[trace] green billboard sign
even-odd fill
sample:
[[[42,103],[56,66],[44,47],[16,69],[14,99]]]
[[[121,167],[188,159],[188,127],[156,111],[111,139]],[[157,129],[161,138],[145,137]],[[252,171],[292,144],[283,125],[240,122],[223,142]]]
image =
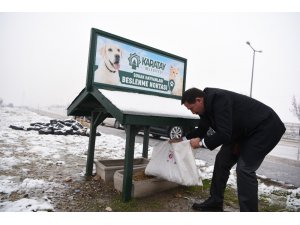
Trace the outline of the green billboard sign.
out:
[[[180,98],[185,88],[186,66],[187,60],[183,58],[154,48],[96,29],[92,29],[91,38],[87,87],[92,86],[109,89],[116,90],[130,91],[169,97]]]

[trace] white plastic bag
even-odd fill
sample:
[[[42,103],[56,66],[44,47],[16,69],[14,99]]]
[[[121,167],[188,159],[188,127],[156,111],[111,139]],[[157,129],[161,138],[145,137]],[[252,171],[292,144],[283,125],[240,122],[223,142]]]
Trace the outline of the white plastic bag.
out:
[[[149,175],[153,175],[164,179],[170,181],[183,185],[187,186],[202,185],[202,182],[196,166],[195,159],[189,141],[184,141],[177,143],[170,144],[166,141],[160,144],[153,149],[152,157],[145,170],[145,174]]]

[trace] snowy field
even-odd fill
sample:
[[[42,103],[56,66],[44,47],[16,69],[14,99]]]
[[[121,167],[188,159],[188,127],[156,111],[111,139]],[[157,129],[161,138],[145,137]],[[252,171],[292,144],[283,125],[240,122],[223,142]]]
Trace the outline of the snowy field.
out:
[[[49,122],[51,118],[39,115],[24,108],[14,108],[0,107],[0,211],[4,212],[37,211],[55,211],[55,206],[51,199],[53,194],[67,189],[69,185],[63,180],[70,179],[75,180],[83,178],[85,171],[86,155],[88,143],[88,137],[73,135],[64,136],[60,135],[39,135],[37,131],[20,131],[9,128],[10,125],[15,125],[29,127],[30,123],[39,122]],[[260,180],[259,183],[259,192],[260,198],[263,198],[271,203],[279,199],[285,206],[287,211],[300,211],[300,188],[287,187],[283,185],[269,185]],[[102,136],[96,138],[96,145],[95,158],[100,159],[123,159],[125,151],[125,140],[119,137],[102,133]],[[207,166],[206,162],[199,160],[195,160],[203,179],[212,177],[213,166]],[[232,187],[236,187],[236,180],[235,171],[232,171],[228,182]],[[135,157],[142,157],[142,144],[135,144]],[[149,157],[151,157],[153,148],[149,145]]]

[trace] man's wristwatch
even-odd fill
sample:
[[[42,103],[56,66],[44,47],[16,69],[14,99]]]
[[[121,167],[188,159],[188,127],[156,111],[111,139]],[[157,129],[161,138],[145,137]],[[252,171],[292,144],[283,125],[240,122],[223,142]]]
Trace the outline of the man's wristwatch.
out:
[[[201,138],[199,142],[199,147],[203,147],[203,144]]]

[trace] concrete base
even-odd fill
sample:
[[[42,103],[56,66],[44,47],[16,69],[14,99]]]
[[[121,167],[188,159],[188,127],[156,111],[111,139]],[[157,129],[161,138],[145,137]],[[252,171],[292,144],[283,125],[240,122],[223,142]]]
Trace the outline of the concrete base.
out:
[[[115,160],[95,160],[94,162],[96,166],[96,171],[97,175],[101,177],[105,182],[112,182],[115,171],[124,169],[124,159],[119,159]],[[145,168],[149,161],[148,159],[142,158],[136,158],[138,159],[134,159],[133,166],[134,168],[139,167],[143,167]]]
[[[175,183],[154,177],[149,179],[144,180],[136,181],[133,180],[132,185],[132,194],[131,196],[136,198],[141,197],[149,196],[155,193],[163,191],[174,188],[180,186],[176,183]],[[117,170],[114,175],[114,185],[115,189],[121,192],[123,191],[123,180],[124,170]],[[145,168],[134,168],[133,170],[133,174],[138,171],[145,170]]]

